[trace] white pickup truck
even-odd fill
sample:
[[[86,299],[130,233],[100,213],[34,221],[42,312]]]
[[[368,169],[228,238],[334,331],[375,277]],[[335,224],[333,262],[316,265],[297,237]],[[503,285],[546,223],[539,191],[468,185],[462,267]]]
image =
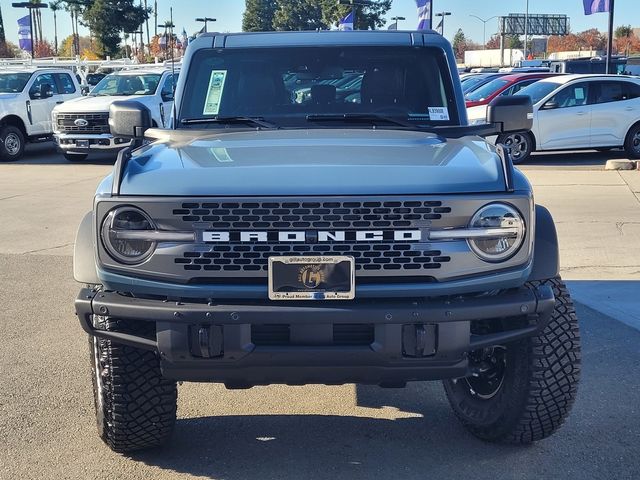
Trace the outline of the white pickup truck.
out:
[[[129,139],[115,138],[111,135],[108,122],[110,105],[117,100],[135,100],[146,106],[151,112],[154,127],[163,127],[168,125],[173,104],[174,85],[177,80],[178,71],[173,72],[168,68],[138,68],[123,70],[109,75],[102,79],[88,95],[63,104],[56,107],[53,112],[53,118],[55,141],[67,160],[72,161],[84,161],[90,153],[115,153],[131,144]]]
[[[74,98],[81,96],[81,88],[71,71],[60,68],[34,68],[0,69],[0,161],[12,161],[17,160],[22,156],[26,142],[37,142],[51,139],[53,132],[51,117],[51,113],[56,106]]]

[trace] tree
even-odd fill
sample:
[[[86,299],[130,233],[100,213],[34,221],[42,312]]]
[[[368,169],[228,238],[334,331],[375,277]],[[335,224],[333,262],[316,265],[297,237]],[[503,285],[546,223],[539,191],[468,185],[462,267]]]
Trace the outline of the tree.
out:
[[[520,49],[524,48],[524,44],[519,35],[509,35],[505,37],[505,48],[514,49]]]
[[[384,15],[391,9],[391,0],[374,0],[371,5],[354,7],[356,11],[354,28],[358,30],[379,29],[385,25]],[[333,26],[337,26],[340,19],[345,17],[351,10],[352,7],[347,5],[339,5],[337,1],[331,0],[321,0],[321,4],[323,13],[323,20],[327,27]]]
[[[57,23],[57,12],[62,10],[62,0],[56,0],[50,3],[49,2],[49,7],[53,13],[54,21],[54,45],[55,55],[58,55],[58,46]]]
[[[278,0],[276,9],[273,20],[273,29],[277,30],[294,31],[323,29],[327,26],[323,21],[323,14],[322,5],[314,0]]]
[[[243,31],[270,31],[274,30],[273,25],[274,16],[278,6],[276,0],[246,0],[246,7],[243,16],[243,23],[242,25]]]
[[[605,50],[606,48],[607,37],[596,28],[592,28],[584,31],[578,34],[577,35],[578,44],[580,49],[593,50]]]
[[[492,35],[489,39],[486,44],[486,48],[489,49],[499,49],[500,47],[500,35],[496,33]]]
[[[50,57],[54,57],[54,49],[53,45],[49,42],[42,40],[34,44],[34,54],[36,58]]]
[[[92,40],[88,37],[80,36],[79,39],[80,48],[79,53],[82,57],[86,57],[90,59],[97,59],[93,57],[99,57],[96,52],[92,48]],[[70,35],[61,41],[58,54],[62,57],[70,57],[74,56],[75,47],[74,46],[74,39],[73,35]]]
[[[83,13],[83,17],[84,21],[89,27],[98,40],[104,55],[115,55],[120,51],[121,32],[129,32],[136,31],[149,16],[150,11],[141,6],[133,4],[135,0],[94,0],[86,8]]]
[[[1,4],[0,6],[0,57],[3,57],[2,52],[4,52],[7,48],[6,44],[6,40],[2,15]]]
[[[467,47],[467,42],[466,37],[462,29],[459,28],[454,36],[453,40],[452,45],[456,58],[459,59],[464,58],[464,53]]]

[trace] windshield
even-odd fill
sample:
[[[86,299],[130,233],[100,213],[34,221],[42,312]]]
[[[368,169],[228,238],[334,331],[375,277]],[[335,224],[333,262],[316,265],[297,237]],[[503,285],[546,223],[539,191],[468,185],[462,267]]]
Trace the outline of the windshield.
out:
[[[96,96],[118,96],[141,95],[151,95],[155,94],[157,88],[161,78],[161,74],[111,74],[102,79],[95,87],[90,94]]]
[[[350,126],[359,122],[375,121],[375,117],[386,117],[388,125],[393,125],[391,119],[408,123],[410,127],[414,125],[459,125],[455,99],[446,60],[441,50],[431,48],[374,47],[301,47],[212,50],[201,50],[193,57],[185,88],[179,117],[182,125],[189,123],[213,127],[225,127],[225,120],[234,117],[259,118],[278,126],[322,127],[323,121],[340,122],[342,116],[350,118],[343,123]]]
[[[498,91],[510,83],[508,80],[498,78],[493,80],[473,91],[466,94],[465,96],[465,100],[471,102],[478,102],[483,101],[491,96]]]
[[[18,93],[22,91],[31,77],[31,73],[2,73],[0,76],[0,93]]]
[[[546,82],[537,82],[519,91],[517,95],[526,95],[531,97],[532,103],[536,104],[560,86],[560,84],[555,82]]]

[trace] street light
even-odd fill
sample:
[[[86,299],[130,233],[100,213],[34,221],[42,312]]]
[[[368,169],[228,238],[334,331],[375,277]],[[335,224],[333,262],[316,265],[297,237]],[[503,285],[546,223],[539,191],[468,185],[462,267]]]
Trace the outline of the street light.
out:
[[[479,20],[483,23],[483,49],[486,49],[486,23],[492,20],[493,19],[498,18],[498,16],[494,16],[487,19],[486,20],[476,15],[471,14],[470,16],[475,18]]]
[[[528,32],[528,26],[529,6],[529,0],[526,0],[525,24],[525,30],[524,28],[525,33],[524,50],[524,60],[528,59],[527,58],[527,52]]]
[[[204,24],[204,33],[207,33],[208,30],[207,29],[208,22],[216,22],[217,20],[218,19],[207,17],[200,17],[195,19],[198,22],[203,22]]]
[[[398,22],[406,20],[406,18],[401,16],[395,16],[397,17],[393,17],[390,19],[395,21],[395,30],[398,30]]]
[[[31,50],[31,57],[35,59],[34,50],[34,45],[35,41],[34,37],[33,20],[34,20],[33,9],[38,10],[44,8],[48,8],[48,4],[44,3],[18,2],[12,3],[12,7],[17,8],[26,8],[29,10],[30,24]]]
[[[444,36],[445,18],[446,16],[450,16],[451,14],[451,12],[446,12],[442,11],[444,12],[436,13],[435,16],[440,17],[442,17],[441,24],[441,35]]]

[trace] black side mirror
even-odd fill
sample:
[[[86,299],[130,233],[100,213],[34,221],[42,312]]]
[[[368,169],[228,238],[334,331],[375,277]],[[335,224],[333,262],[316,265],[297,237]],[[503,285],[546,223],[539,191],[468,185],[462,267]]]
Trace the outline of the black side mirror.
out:
[[[48,84],[42,84],[35,87],[30,91],[30,99],[44,99],[49,98],[53,96],[53,89],[52,85]]]
[[[533,126],[533,107],[531,97],[524,95],[517,95],[504,97],[499,96],[488,105],[487,116],[487,122],[491,124],[500,124],[502,133],[531,130]]]
[[[542,109],[545,110],[550,110],[559,108],[559,103],[552,100],[548,100],[543,106]]]
[[[172,101],[174,100],[174,96],[173,92],[163,92],[161,96],[163,101],[166,102]]]
[[[81,93],[83,96],[87,96],[88,95],[90,91],[90,87],[88,86],[82,86],[81,89]]]
[[[152,119],[150,110],[138,101],[116,101],[111,104],[109,115],[109,123],[111,134],[115,137],[130,139],[142,139],[146,130],[152,127]]]

